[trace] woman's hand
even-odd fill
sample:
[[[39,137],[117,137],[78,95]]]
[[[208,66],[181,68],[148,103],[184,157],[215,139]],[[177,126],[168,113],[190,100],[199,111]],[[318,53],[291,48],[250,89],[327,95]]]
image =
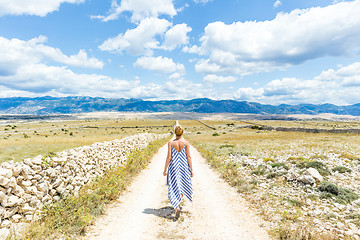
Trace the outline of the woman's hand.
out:
[[[191,170],[191,177],[195,176],[194,175],[193,170]]]
[[[166,176],[167,174],[165,170],[163,173],[163,176]]]

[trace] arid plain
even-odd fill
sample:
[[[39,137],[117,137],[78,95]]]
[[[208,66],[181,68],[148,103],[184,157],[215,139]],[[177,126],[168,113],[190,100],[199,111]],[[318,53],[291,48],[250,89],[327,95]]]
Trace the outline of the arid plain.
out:
[[[145,132],[158,133],[167,133],[172,131],[176,119],[186,130],[185,136],[219,174],[224,179],[237,190],[240,198],[246,199],[250,207],[249,211],[256,213],[265,221],[264,226],[275,239],[360,239],[360,203],[358,199],[360,174],[360,135],[349,133],[323,133],[270,131],[262,130],[261,126],[306,128],[313,129],[360,129],[360,121],[359,117],[330,115],[312,116],[307,115],[295,116],[272,116],[241,114],[204,114],[182,113],[91,113],[74,115],[46,120],[2,120],[0,135],[0,161],[21,161],[25,158],[32,158],[38,155],[44,155],[98,142],[107,141]],[[308,173],[310,169],[315,169],[317,173],[312,172]]]

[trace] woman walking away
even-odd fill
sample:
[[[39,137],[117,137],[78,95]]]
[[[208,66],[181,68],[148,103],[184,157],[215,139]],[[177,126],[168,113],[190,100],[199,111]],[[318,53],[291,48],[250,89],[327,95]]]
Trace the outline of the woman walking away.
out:
[[[176,217],[178,215],[180,208],[180,204],[184,195],[191,201],[193,192],[192,185],[191,177],[193,177],[192,161],[190,154],[190,146],[189,142],[182,138],[183,130],[181,126],[177,126],[175,129],[176,138],[169,141],[168,146],[168,152],[164,170],[163,175],[167,177],[168,195],[170,202],[175,210]]]

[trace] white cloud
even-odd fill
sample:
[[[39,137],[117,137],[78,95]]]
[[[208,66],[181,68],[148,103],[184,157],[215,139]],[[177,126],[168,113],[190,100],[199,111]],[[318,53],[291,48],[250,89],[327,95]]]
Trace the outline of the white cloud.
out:
[[[204,81],[216,83],[223,83],[234,82],[238,79],[232,76],[228,76],[224,77],[225,76],[220,76],[213,74],[209,74],[204,77]]]
[[[134,64],[134,67],[137,67],[145,69],[152,71],[164,73],[168,74],[172,74],[170,77],[171,79],[178,78],[185,74],[185,69],[184,65],[179,63],[175,63],[172,59],[165,57],[160,56],[158,57],[145,57],[147,56],[138,58]]]
[[[199,49],[201,48],[195,45],[194,45],[190,47],[188,46],[184,46],[182,50],[183,52],[190,53],[196,53],[200,54],[201,49]]]
[[[47,46],[43,44],[47,40],[45,36],[40,36],[27,41],[16,39],[9,39],[0,37],[0,56],[2,56],[0,59],[0,76],[2,71],[12,71],[17,66],[22,64],[35,63],[39,63],[44,60],[48,61],[49,60],[57,62],[72,66],[76,66],[90,68],[96,68],[100,69],[104,66],[103,62],[93,57],[89,58],[85,50],[80,50],[77,54],[69,56],[62,53],[60,49]]]
[[[65,67],[48,66],[44,64],[25,64],[20,66],[19,66],[15,73],[7,76],[0,76],[0,85],[4,86],[14,91],[24,91],[34,93],[40,95],[46,95],[50,93],[54,94],[73,95],[102,96],[114,96],[124,91],[128,92],[137,84],[119,79],[114,79],[107,76],[95,74],[78,74]]]
[[[276,0],[273,5],[274,8],[276,8],[282,5],[282,2],[280,0]]]
[[[193,30],[184,23],[182,24],[178,24],[174,26],[167,31],[164,36],[165,39],[163,43],[162,48],[166,50],[172,50],[179,46],[184,45],[188,43],[189,37],[186,35]]]
[[[43,17],[50,13],[54,11],[58,11],[61,4],[64,3],[72,3],[77,4],[85,2],[85,0],[0,0],[0,16],[9,15],[34,15]]]
[[[152,1],[146,0],[122,0],[119,5],[116,0],[112,0],[112,5],[108,16],[92,16],[92,18],[96,18],[101,19],[106,22],[107,21],[114,20],[118,19],[120,15],[124,12],[129,12],[132,14],[131,19],[132,22],[137,23],[146,18],[152,17],[156,18],[163,14],[172,17],[176,15],[176,11],[172,2],[172,0],[150,0]]]
[[[152,50],[160,47],[160,43],[156,38],[156,36],[163,35],[166,31],[171,25],[171,23],[165,19],[151,18],[146,18],[140,22],[140,23],[136,28],[128,30],[123,34],[121,32],[117,37],[108,39],[98,48],[104,51],[115,51],[121,53],[124,51],[132,55],[152,55],[153,51]]]
[[[336,56],[359,55],[360,49],[358,42],[360,38],[360,1],[357,0],[349,2],[343,2],[321,8],[317,7],[302,10],[296,9],[289,13],[279,13],[276,18],[270,21],[256,21],[238,22],[228,25],[222,22],[216,22],[208,24],[203,35],[199,49],[192,47],[193,51],[197,50],[200,55],[208,56],[207,65],[216,65],[217,70],[216,73],[227,74],[233,74],[235,73],[243,75],[259,72],[268,71],[302,63],[308,60],[329,56]],[[201,60],[197,65],[204,65],[204,60]],[[189,48],[184,48],[183,51],[190,51]],[[202,66],[198,66],[199,71]],[[208,74],[212,72],[204,72]]]
[[[241,88],[236,91],[234,95],[236,99],[255,101],[271,104],[278,104],[285,103],[289,104],[310,103],[320,104],[321,103],[331,103],[339,105],[358,103],[359,101],[360,83],[360,62],[357,62],[341,68],[337,70],[331,69],[324,71],[313,79],[307,80],[295,78],[286,78],[274,80],[268,83],[263,87],[257,89],[251,88]]]
[[[213,0],[194,0],[195,3],[198,3],[205,4],[212,1]]]
[[[159,100],[172,100],[201,98],[205,97],[214,96],[215,94],[213,90],[205,88],[202,84],[194,83],[193,82],[181,79],[177,79],[179,80],[174,80],[166,82],[163,84],[159,84],[153,83],[137,87],[133,89],[130,93],[131,97],[146,99]],[[193,90],[196,89],[196,91]],[[181,109],[178,110],[181,111]]]

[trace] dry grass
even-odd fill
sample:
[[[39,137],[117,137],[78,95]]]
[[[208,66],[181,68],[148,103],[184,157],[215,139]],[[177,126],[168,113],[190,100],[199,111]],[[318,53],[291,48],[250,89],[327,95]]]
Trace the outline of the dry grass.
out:
[[[108,141],[143,132],[163,133],[172,131],[172,127],[162,127],[173,125],[174,121],[168,120],[147,120],[84,120],[41,122],[17,122],[5,125],[0,125],[0,162],[9,161],[21,161],[22,159],[34,157],[38,155],[43,155],[49,152],[57,152],[81,146],[90,145],[95,142]],[[158,127],[144,127],[145,126],[160,126]]]
[[[309,151],[319,147],[325,151],[332,151],[338,153],[351,154],[353,160],[357,157],[353,156],[360,156],[360,151],[358,143],[360,140],[360,135],[352,134],[311,133],[297,132],[259,131],[255,129],[243,128],[236,128],[244,124],[239,121],[223,121],[219,122],[213,121],[204,121],[205,123],[215,127],[216,130],[209,129],[196,123],[195,121],[180,122],[186,129],[190,133],[186,134],[191,141],[219,147],[226,144],[235,146],[230,150],[236,152],[252,154],[256,156],[258,152],[267,152],[269,157],[275,157],[279,154],[296,154],[297,149],[299,154],[305,151]],[[288,124],[288,122],[282,122],[278,121],[277,124]],[[297,146],[296,150],[290,146]],[[235,125],[228,125],[233,123]]]

